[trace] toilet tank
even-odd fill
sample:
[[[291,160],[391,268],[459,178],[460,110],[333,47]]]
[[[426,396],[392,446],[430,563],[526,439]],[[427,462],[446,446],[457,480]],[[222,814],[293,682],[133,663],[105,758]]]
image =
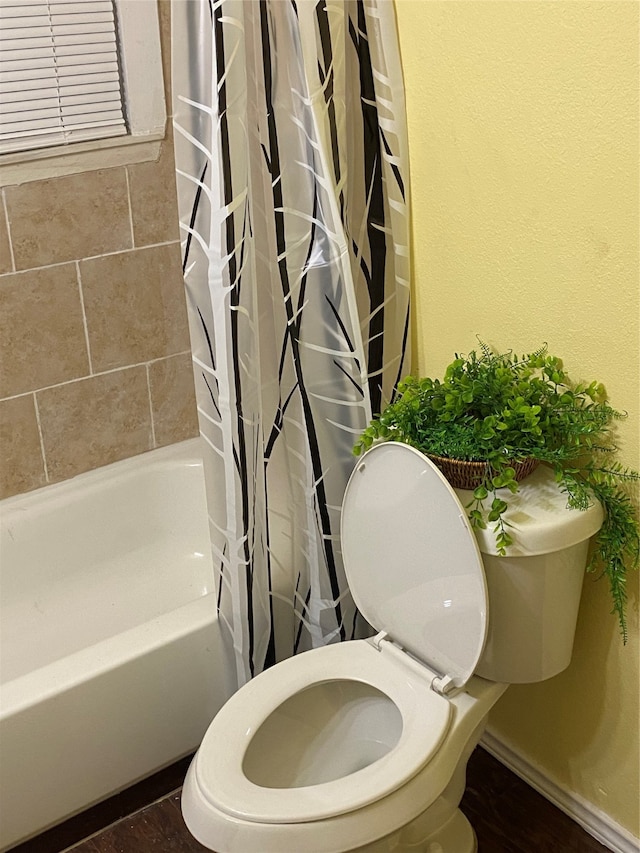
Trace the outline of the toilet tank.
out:
[[[590,538],[600,529],[603,519],[603,510],[597,501],[587,510],[568,509],[566,494],[560,491],[551,469],[541,466],[519,484],[519,492],[506,498],[509,506],[503,517],[509,525],[513,543],[504,557],[497,556],[492,523],[486,530],[475,530],[483,559],[489,596],[489,624],[487,640],[475,674],[493,681],[509,683],[529,683],[548,679],[565,669],[570,663]],[[473,499],[472,492],[455,490],[464,507]]]

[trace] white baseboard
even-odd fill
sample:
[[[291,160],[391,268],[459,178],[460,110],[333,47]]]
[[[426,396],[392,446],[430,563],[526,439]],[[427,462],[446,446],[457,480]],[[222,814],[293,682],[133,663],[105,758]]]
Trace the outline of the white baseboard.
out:
[[[564,789],[548,778],[538,769],[516,752],[493,733],[486,730],[480,742],[481,746],[508,768],[585,829],[588,833],[614,853],[640,853],[640,840],[614,821],[610,816],[577,794]]]

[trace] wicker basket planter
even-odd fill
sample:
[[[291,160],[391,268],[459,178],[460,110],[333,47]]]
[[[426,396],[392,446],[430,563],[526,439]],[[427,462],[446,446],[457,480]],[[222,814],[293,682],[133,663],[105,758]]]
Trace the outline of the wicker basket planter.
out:
[[[483,462],[467,461],[427,454],[429,459],[439,468],[452,486],[460,489],[473,490],[481,484],[487,468],[487,463]],[[519,482],[533,472],[539,466],[539,459],[528,458],[520,462],[513,462],[511,466],[515,471],[515,479]]]

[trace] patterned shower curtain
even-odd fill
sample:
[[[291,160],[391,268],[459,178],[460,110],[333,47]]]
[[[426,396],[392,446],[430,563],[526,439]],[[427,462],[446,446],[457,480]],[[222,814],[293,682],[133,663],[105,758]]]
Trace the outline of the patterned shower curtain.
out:
[[[299,651],[354,637],[362,628],[345,579],[339,539],[340,511],[345,484],[354,464],[352,444],[373,415],[393,397],[395,384],[408,371],[409,309],[408,174],[403,86],[392,0],[172,0],[172,23],[174,130],[183,255],[201,435],[205,444],[205,468],[219,620],[235,661],[238,685],[273,663]]]

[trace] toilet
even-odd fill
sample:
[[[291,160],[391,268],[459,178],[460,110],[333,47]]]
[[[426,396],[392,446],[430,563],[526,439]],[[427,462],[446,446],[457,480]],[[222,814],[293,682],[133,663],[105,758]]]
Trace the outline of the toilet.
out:
[[[599,503],[585,511],[568,510],[551,472],[541,467],[522,483],[519,493],[509,498],[508,516],[515,542],[508,558],[496,555],[491,531],[472,531],[464,508],[471,494],[453,489],[427,457],[407,444],[389,442],[375,445],[358,461],[346,488],[342,512],[341,537],[345,570],[354,601],[378,635],[306,651],[260,674],[234,694],[211,723],[189,769],[181,795],[185,824],[200,843],[218,853],[474,853],[477,848],[474,831],[458,807],[465,788],[466,764],[485,727],[488,713],[510,683],[546,679],[565,669],[570,660],[589,537],[599,530],[603,516]]]

